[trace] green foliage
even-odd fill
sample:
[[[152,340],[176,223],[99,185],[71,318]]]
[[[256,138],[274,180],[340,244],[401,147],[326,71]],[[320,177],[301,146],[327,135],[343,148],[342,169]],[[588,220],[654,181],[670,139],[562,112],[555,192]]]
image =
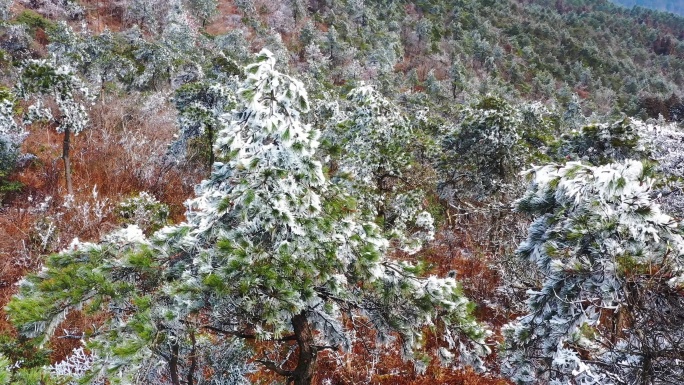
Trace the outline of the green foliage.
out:
[[[641,158],[647,155],[647,149],[640,139],[640,123],[628,118],[609,124],[597,123],[583,126],[579,130],[565,135],[553,146],[557,148],[555,156],[559,159],[579,159],[590,162],[596,166],[630,158]]]
[[[45,31],[49,31],[55,27],[55,22],[52,21],[46,18],[34,11],[29,9],[25,9],[14,19],[14,23],[25,25],[28,27],[31,34],[35,34],[35,33],[39,28]]]
[[[24,338],[20,336],[16,337],[8,335],[0,336],[0,355],[1,355],[11,362],[21,362],[21,367],[26,368],[37,368],[45,366],[50,363],[50,351],[39,347],[36,341]]]
[[[520,171],[529,160],[543,153],[551,126],[547,116],[548,112],[540,105],[514,107],[502,99],[495,97],[486,97],[469,107],[464,109],[458,126],[450,129],[443,137],[441,158],[438,164],[438,170],[441,175],[442,196],[449,199],[475,198],[482,199],[491,194],[509,192]]]
[[[23,369],[23,368],[17,370],[13,375],[13,382],[10,383],[13,385],[61,385],[62,382],[55,378],[44,369],[43,368]]]
[[[145,234],[150,234],[162,228],[168,223],[170,212],[169,207],[165,204],[158,201],[155,197],[148,193],[143,191],[124,200],[118,205],[117,212],[120,223],[130,225],[135,225],[141,228]]]
[[[64,383],[51,375],[47,368],[49,365],[49,351],[37,347],[34,341],[28,340],[22,337],[16,338],[8,336],[0,336],[0,385],[63,385]]]
[[[211,60],[211,68],[213,73],[217,74],[218,79],[225,76],[229,77],[233,76],[244,77],[243,70],[235,61],[229,58],[224,55],[216,55]]]

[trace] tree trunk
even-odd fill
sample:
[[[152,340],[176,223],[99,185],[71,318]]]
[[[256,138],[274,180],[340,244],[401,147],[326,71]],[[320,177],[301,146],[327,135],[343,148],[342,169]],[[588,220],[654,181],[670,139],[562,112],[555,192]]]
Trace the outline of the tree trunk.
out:
[[[299,349],[298,361],[296,367],[292,373],[291,379],[295,385],[311,385],[313,379],[317,356],[318,351],[313,344],[313,334],[304,311],[292,318],[292,323]]]
[[[190,338],[192,345],[190,355],[191,364],[187,376],[187,385],[195,385],[194,374],[197,368],[197,359],[196,344],[196,340],[195,335],[193,329],[190,332]]]
[[[64,135],[62,160],[63,158],[65,169],[65,174],[67,190],[68,194],[73,196],[73,189],[71,175],[70,152],[70,129],[65,127]]]
[[[214,127],[210,125],[207,130],[209,150],[210,152],[209,166],[210,172],[213,167],[213,165],[215,161],[215,156],[213,147],[214,139]]]
[[[173,341],[171,344],[171,355],[169,360],[169,364],[170,380],[173,385],[180,385],[180,379],[178,371],[179,355],[179,346],[178,341]]]

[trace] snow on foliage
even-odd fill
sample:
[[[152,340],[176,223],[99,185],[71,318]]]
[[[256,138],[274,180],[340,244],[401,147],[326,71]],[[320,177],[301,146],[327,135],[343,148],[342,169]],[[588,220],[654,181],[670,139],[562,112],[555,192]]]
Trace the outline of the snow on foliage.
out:
[[[159,229],[167,224],[170,213],[167,205],[160,202],[150,193],[143,191],[120,202],[117,208],[117,213],[122,222],[126,224],[134,224],[142,229],[148,234]]]
[[[542,287],[528,292],[528,313],[504,327],[503,370],[517,384],[552,383],[613,384],[634,383],[639,378],[660,383],[681,383],[684,373],[674,359],[684,350],[684,338],[677,318],[684,315],[684,301],[679,293],[684,265],[684,241],[676,221],[662,212],[650,196],[655,183],[647,168],[639,161],[626,160],[601,166],[590,166],[575,162],[559,165],[553,164],[531,169],[532,183],[524,197],[518,201],[518,209],[537,217],[530,227],[527,240],[519,245],[517,253],[542,275]]]
[[[14,101],[9,93],[3,92],[0,88],[0,176],[4,176],[4,173],[13,168],[15,160],[19,154],[20,146],[28,133],[15,121],[14,114]]]
[[[422,346],[424,327],[443,331],[440,357],[447,361],[458,356],[460,363],[483,369],[482,357],[489,351],[483,340],[488,335],[471,316],[472,307],[453,278],[422,277],[420,267],[388,258],[389,242],[356,199],[356,191],[328,181],[317,156],[320,133],[300,119],[309,109],[308,95],[299,81],[275,70],[275,59],[266,49],[257,56],[257,62],[244,68],[247,76],[239,88],[236,109],[222,117],[214,149],[222,162],[214,163],[211,176],[197,187],[197,197],[187,202],[186,223],[161,229],[148,239],[136,225],[114,232],[97,244],[74,243],[69,250],[50,256],[43,271],[22,281],[19,293],[7,307],[22,335],[47,338],[72,309],[107,314],[106,321],[95,329],[86,346],[95,353],[93,368],[82,381],[105,377],[112,383],[153,382],[200,376],[199,366],[218,357],[203,340],[220,341],[222,348],[243,351],[229,357],[245,357],[248,348],[231,343],[238,337],[282,343],[295,341],[300,351],[296,369],[286,370],[270,360],[257,360],[266,367],[296,381],[310,381],[318,352],[327,348],[350,350],[357,321],[375,327],[380,342],[391,342],[400,334],[404,357],[415,361],[417,369],[424,368],[424,360],[413,357],[413,351]],[[419,212],[414,219],[421,227],[432,227],[432,217]],[[233,363],[237,377],[241,378],[250,368],[244,360]]]
[[[90,93],[86,86],[75,74],[72,68],[67,65],[59,65],[52,61],[42,59],[27,61],[23,69],[21,82],[19,86],[20,95],[27,99],[34,99],[35,103],[29,107],[29,112],[25,119],[26,123],[43,120],[55,122],[57,132],[62,133],[68,130],[76,135],[86,128],[89,120],[86,106],[80,101],[79,97],[86,100],[90,97]],[[55,101],[58,111],[55,117],[55,112],[44,106],[39,96],[45,96]]]
[[[450,201],[468,199],[480,200],[485,197],[515,191],[517,174],[524,166],[530,154],[523,139],[538,130],[544,130],[544,115],[549,113],[540,105],[532,105],[515,108],[500,98],[488,96],[472,106],[464,108],[459,125],[445,133],[442,142],[442,154],[437,168],[441,175],[440,196]]]
[[[595,123],[586,125],[577,130],[573,130],[569,135],[565,135],[564,141],[558,150],[560,156],[568,158],[579,159],[596,165],[629,158],[637,158],[647,153],[646,143],[642,139],[641,134],[647,130],[647,125],[634,119],[627,118],[611,123]]]
[[[215,159],[213,148],[216,135],[224,122],[221,117],[232,110],[235,104],[235,97],[236,77],[230,77],[225,84],[206,82],[202,81],[186,84],[176,90],[173,101],[178,111],[178,122],[180,130],[178,138],[170,147],[170,151],[176,158],[182,158],[186,155],[188,147],[193,139],[203,138],[209,148],[209,164],[213,165]]]
[[[375,224],[361,221],[354,198],[328,182],[315,155],[320,134],[299,120],[309,109],[308,97],[300,82],[274,70],[275,61],[268,51],[262,51],[256,64],[246,67],[247,79],[239,92],[241,108],[234,112],[219,135],[215,150],[230,161],[215,164],[211,178],[200,185],[197,197],[189,202],[188,222],[174,231],[170,229],[165,230],[169,238],[176,233],[185,233],[178,243],[191,259],[188,266],[182,269],[180,291],[187,294],[200,289],[210,293],[215,323],[254,329],[259,339],[276,339],[291,333],[293,319],[302,315],[320,331],[321,344],[341,345],[348,348],[352,342],[342,320],[343,309],[361,310],[384,336],[393,330],[402,333],[407,358],[420,341],[419,326],[433,324],[435,309],[444,315],[443,322],[460,330],[456,336],[468,335],[481,342],[484,334],[468,316],[468,304],[453,279],[419,279],[410,264],[393,262],[384,256],[388,246]],[[487,349],[478,344],[476,348],[463,355],[465,361],[478,365],[477,356]],[[183,301],[189,312],[207,305],[203,302]],[[420,224],[431,225],[431,219],[424,214],[419,216]],[[415,306],[423,300],[432,303],[431,307]]]
[[[407,119],[399,112],[399,108],[385,98],[371,86],[363,84],[349,92],[344,110],[338,112],[331,120],[334,124],[327,139],[342,150],[338,160],[339,165],[338,182],[343,184],[345,189],[352,192],[365,212],[373,218],[381,218],[383,228],[388,236],[398,240],[400,248],[413,254],[422,248],[423,242],[432,240],[434,236],[434,225],[431,215],[422,209],[425,193],[415,181],[419,178],[413,177],[415,162],[411,150],[419,141]]]
[[[644,144],[649,150],[650,158],[657,162],[657,168],[659,172],[666,176],[667,180],[656,189],[658,200],[662,207],[674,216],[680,218],[684,218],[684,166],[684,152],[682,146],[684,139],[684,131],[675,124],[641,124],[640,135]]]
[[[136,64],[129,58],[115,53],[121,38],[110,31],[106,30],[99,34],[94,34],[88,31],[76,32],[66,22],[57,22],[50,34],[50,43],[47,47],[50,54],[59,64],[70,65],[77,69],[88,81],[89,86],[94,90],[103,88],[107,82],[131,80],[136,72]]]

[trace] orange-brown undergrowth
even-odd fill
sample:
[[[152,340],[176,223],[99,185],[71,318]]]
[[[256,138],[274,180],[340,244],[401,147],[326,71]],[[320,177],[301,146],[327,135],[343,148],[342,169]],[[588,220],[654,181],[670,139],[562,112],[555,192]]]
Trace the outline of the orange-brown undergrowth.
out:
[[[73,204],[66,197],[63,163],[61,157],[63,135],[57,134],[53,128],[42,125],[34,125],[23,145],[22,152],[35,155],[35,159],[12,175],[12,179],[23,184],[21,191],[6,196],[0,215],[0,335],[16,334],[3,309],[16,290],[15,284],[27,273],[40,266],[44,255],[63,249],[75,238],[86,241],[96,241],[119,225],[114,208],[121,200],[139,191],[147,191],[171,207],[172,221],[182,221],[184,212],[183,202],[192,195],[194,186],[207,172],[206,168],[189,165],[179,166],[163,162],[163,157],[176,129],[172,108],[163,106],[146,110],[140,108],[142,100],[132,97],[127,100],[107,98],[91,108],[91,125],[88,130],[73,138],[71,145],[74,191]],[[74,313],[58,329],[59,333],[51,340],[52,358],[56,362],[64,358],[81,342],[71,338],[60,338],[63,329],[82,332],[90,323],[82,314]],[[42,243],[37,225],[47,220],[55,226],[54,236]],[[44,209],[37,208],[45,201]]]

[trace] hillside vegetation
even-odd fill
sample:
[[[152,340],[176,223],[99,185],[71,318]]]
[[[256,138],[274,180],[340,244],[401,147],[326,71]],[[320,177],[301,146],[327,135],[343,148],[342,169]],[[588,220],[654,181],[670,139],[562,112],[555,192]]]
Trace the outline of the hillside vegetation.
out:
[[[37,0],[0,0],[0,385],[115,384],[223,385],[232,384],[684,384],[684,188],[684,17],[606,0]],[[651,7],[676,7],[676,2],[649,2]]]

